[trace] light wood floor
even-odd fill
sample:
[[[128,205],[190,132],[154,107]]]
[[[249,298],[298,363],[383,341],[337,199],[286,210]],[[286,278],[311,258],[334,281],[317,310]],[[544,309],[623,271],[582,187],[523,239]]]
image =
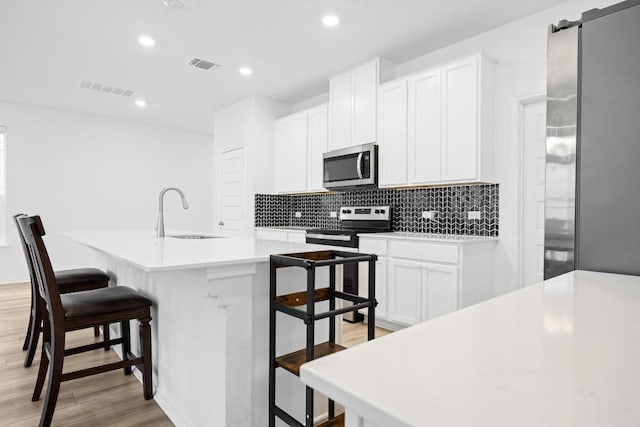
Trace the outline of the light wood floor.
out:
[[[62,383],[53,421],[53,426],[169,426],[173,425],[154,400],[144,401],[141,384],[134,376],[124,376],[121,370],[110,372]],[[32,367],[24,369],[23,364],[25,354],[21,349],[27,327],[30,297],[29,284],[0,285],[0,426],[35,426],[39,422],[46,385],[40,401],[32,403],[31,396],[38,371],[40,349],[36,354]],[[65,358],[65,372],[119,360],[115,353],[98,350]],[[353,324],[343,321],[343,345],[350,347],[366,341],[366,325],[362,323]],[[95,342],[92,329],[67,333],[67,347]],[[386,335],[389,331],[377,327],[376,336]]]
[[[53,426],[169,426],[173,425],[153,399],[146,402],[143,398],[142,384],[133,376],[125,376],[121,370],[106,373],[62,383],[53,421]],[[39,402],[31,402],[31,396],[38,371],[40,351],[37,352],[32,367],[24,369],[23,364],[25,354],[21,349],[26,331],[29,310],[30,292],[28,284],[15,284],[13,285],[0,285],[0,426],[36,426],[39,422],[46,385]],[[95,365],[119,360],[115,353],[97,350],[65,358],[65,372]],[[67,334],[67,347],[86,344],[95,340],[92,330],[83,330]]]

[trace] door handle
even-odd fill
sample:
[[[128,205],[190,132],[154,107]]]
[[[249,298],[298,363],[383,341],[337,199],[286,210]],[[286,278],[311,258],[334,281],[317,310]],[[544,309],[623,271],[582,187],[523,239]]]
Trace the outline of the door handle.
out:
[[[224,226],[224,222],[223,221],[219,221],[218,224],[220,226]]]
[[[358,154],[357,161],[357,174],[359,179],[363,179],[362,168],[362,160],[363,154],[362,152]]]

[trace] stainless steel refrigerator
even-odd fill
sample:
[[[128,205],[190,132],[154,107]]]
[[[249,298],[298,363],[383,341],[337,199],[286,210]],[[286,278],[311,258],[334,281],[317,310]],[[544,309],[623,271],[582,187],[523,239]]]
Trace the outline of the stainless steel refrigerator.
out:
[[[550,27],[548,42],[545,232],[545,279],[576,269],[640,275],[640,1],[627,1],[602,9],[595,9],[584,13],[579,21],[563,21]]]

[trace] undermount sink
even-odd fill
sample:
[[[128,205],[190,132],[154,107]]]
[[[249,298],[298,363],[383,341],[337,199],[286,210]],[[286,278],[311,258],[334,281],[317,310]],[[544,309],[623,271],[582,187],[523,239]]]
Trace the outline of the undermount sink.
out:
[[[201,239],[206,239],[223,238],[223,236],[216,236],[197,234],[184,234],[180,235],[168,235],[167,237],[182,239],[192,239],[196,240]]]

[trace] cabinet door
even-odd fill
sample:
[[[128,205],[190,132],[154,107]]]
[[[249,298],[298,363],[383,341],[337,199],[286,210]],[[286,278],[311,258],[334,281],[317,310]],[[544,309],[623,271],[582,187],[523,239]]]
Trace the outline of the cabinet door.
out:
[[[425,284],[423,307],[423,320],[431,319],[457,310],[459,306],[458,301],[458,267],[434,264],[424,264],[423,276]]]
[[[443,117],[443,170],[442,176],[443,180],[454,180],[458,181],[473,180],[477,178],[478,141],[479,128],[478,117],[478,57],[445,66],[442,71],[443,89],[443,103],[442,107]]]
[[[308,168],[307,175],[307,190],[318,191],[323,189],[323,162],[322,155],[327,151],[328,129],[328,106],[324,105],[308,111],[308,159],[307,164]]]
[[[274,158],[274,180],[276,183],[276,191],[283,192],[290,192],[305,191],[307,184],[307,112],[286,117],[275,122]]]
[[[330,80],[330,127],[329,150],[333,150],[346,147],[352,145],[352,122],[353,116],[352,76],[351,73],[346,73]]]
[[[409,80],[408,113],[408,181],[411,184],[421,184],[437,182],[441,179],[441,86],[440,69],[435,69],[413,77]]]
[[[379,131],[378,135],[379,155],[379,185],[384,186],[402,185],[407,183],[407,84],[406,80],[391,82],[381,86],[379,90]]]
[[[423,269],[421,263],[399,259],[388,258],[388,284],[389,300],[388,312],[389,320],[407,325],[413,325],[419,323],[422,319],[422,305],[423,298],[422,271]]]
[[[353,97],[353,116],[352,145],[370,143],[376,141],[376,121],[378,78],[378,62],[374,61],[356,69],[352,73]]]

